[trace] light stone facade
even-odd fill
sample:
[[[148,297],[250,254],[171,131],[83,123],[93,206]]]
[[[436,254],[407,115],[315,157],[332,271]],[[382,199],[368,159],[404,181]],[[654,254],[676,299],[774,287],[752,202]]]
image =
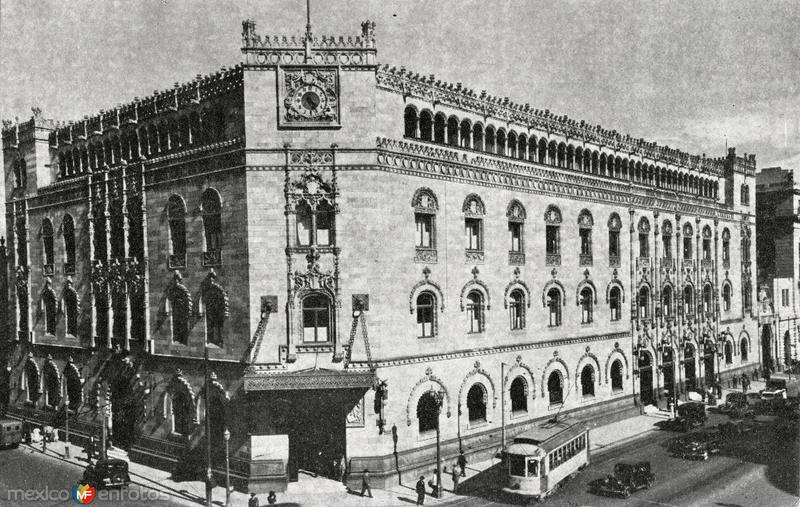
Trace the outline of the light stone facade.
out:
[[[598,422],[628,417],[644,403],[665,404],[664,390],[700,388],[717,377],[752,371],[759,359],[750,250],[755,234],[753,196],[756,158],[729,153],[718,159],[694,156],[402,70],[377,65],[373,23],[364,23],[360,37],[282,39],[257,36],[253,22],[243,23],[243,64],[76,123],[58,124],[41,116],[3,129],[7,202],[10,338],[6,348],[11,414],[56,422],[66,392],[81,393],[72,424],[80,439],[98,433],[105,405],[113,412],[112,440],[130,450],[132,458],[182,470],[204,462],[204,344],[208,345],[213,442],[224,426],[231,430],[232,468],[237,484],[255,491],[278,488],[301,468],[330,473],[329,463],[346,456],[353,483],[367,467],[377,483],[395,483],[402,474],[433,468],[436,438],[426,397],[441,392],[440,439],[446,464],[462,450],[474,459],[495,453],[506,438],[554,416]],[[265,456],[251,446],[261,435],[289,435],[288,464],[280,453]],[[74,275],[70,269],[63,224],[68,212],[75,222]],[[112,332],[101,333],[105,290],[128,302],[106,314]],[[70,285],[79,299],[76,334],[67,333],[71,301]],[[431,245],[421,243],[416,221],[432,217]],[[468,248],[464,226],[478,220],[478,248]],[[206,196],[219,195],[219,232]],[[53,255],[49,256],[45,217],[54,225]],[[509,223],[521,224],[518,249],[512,245]],[[316,233],[317,245],[304,244],[307,222]],[[617,255],[610,255],[610,229],[618,233]],[[557,246],[548,245],[548,227],[558,227]],[[420,306],[422,293],[431,296],[433,309]],[[683,257],[687,232],[692,251]],[[58,304],[49,308],[49,287]],[[665,286],[674,294],[665,305]]]

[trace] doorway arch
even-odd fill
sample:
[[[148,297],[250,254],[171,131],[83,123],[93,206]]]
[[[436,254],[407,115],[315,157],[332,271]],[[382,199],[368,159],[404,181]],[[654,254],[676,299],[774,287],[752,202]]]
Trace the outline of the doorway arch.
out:
[[[683,362],[684,370],[685,387],[686,391],[691,391],[695,390],[697,386],[696,379],[695,350],[694,344],[686,343],[684,349],[684,358]]]
[[[765,373],[774,371],[774,365],[772,347],[772,337],[771,326],[767,324],[762,326],[761,338],[762,354],[762,366]]]
[[[654,404],[653,387],[653,362],[650,353],[646,351],[640,351],[638,359],[640,386],[640,400],[643,405]]]

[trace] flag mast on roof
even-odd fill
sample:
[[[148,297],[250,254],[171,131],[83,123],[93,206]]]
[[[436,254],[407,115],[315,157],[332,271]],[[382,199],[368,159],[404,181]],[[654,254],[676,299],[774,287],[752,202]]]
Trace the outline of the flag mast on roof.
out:
[[[306,63],[311,62],[311,47],[312,35],[310,17],[310,0],[306,0],[307,14],[306,34],[305,39],[305,59]]]

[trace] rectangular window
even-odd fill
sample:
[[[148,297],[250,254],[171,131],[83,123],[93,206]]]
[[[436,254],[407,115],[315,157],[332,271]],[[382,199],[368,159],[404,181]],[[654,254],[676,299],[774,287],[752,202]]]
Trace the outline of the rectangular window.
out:
[[[664,258],[671,259],[672,257],[671,241],[671,237],[668,235],[664,235],[663,238],[663,242]]]
[[[418,336],[423,338],[432,337],[433,335],[433,310],[432,306],[424,306],[418,305],[417,309],[418,331]]]
[[[546,253],[553,255],[559,254],[559,226],[553,225],[546,225]]]
[[[466,218],[465,221],[466,249],[471,250],[482,250],[481,231],[481,220],[473,218]]]
[[[782,289],[781,298],[782,296],[782,306],[784,307],[788,307],[789,305],[789,290],[787,289]]]
[[[617,258],[620,256],[619,241],[619,231],[609,231],[609,257],[613,258]]]
[[[332,213],[328,212],[319,212],[316,216],[316,244],[322,246],[328,246],[332,244]]]
[[[639,256],[645,258],[649,257],[649,246],[648,235],[642,232],[639,236]]]
[[[521,304],[515,301],[509,305],[510,325],[511,330],[518,330],[524,328],[523,324]]]
[[[508,227],[510,239],[510,251],[515,252],[522,252],[522,224],[518,222],[509,222]]]
[[[481,319],[480,315],[481,311],[480,307],[477,305],[468,305],[467,310],[467,316],[469,323],[469,333],[478,333],[482,332]]]
[[[686,260],[692,260],[692,237],[684,237],[683,244],[683,258]]]
[[[308,246],[311,244],[312,226],[312,218],[310,214],[297,214],[297,223],[296,227],[297,231],[297,244],[300,246]]]
[[[416,228],[416,246],[423,248],[432,248],[433,215],[417,213],[415,214]]]
[[[581,254],[586,256],[591,255],[591,229],[586,228],[582,228],[579,230],[580,238],[581,250]]]
[[[703,258],[706,260],[711,260],[711,240],[709,239],[704,239],[703,242]]]

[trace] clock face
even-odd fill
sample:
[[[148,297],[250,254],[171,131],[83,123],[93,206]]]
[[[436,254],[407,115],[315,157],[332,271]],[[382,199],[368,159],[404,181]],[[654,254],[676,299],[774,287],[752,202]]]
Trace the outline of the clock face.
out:
[[[280,81],[281,111],[279,115],[279,126],[295,128],[318,128],[339,127],[338,81],[338,69],[322,68],[312,68],[294,69],[290,68],[282,70],[282,76]]]
[[[324,90],[315,85],[307,84],[296,90],[293,94],[293,104],[296,111],[305,118],[317,118],[321,116],[327,108],[327,99]]]

